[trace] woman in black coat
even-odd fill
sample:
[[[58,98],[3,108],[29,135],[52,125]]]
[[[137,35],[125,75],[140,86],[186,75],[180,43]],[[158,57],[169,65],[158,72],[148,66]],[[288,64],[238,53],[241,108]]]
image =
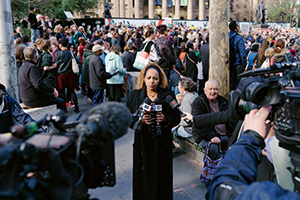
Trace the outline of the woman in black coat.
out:
[[[185,59],[186,65],[186,77],[188,77],[192,79],[193,81],[197,83],[198,69],[198,62],[201,62],[201,59],[197,57],[196,56],[195,52],[193,48],[193,43],[188,43],[187,46],[187,52],[184,59]]]
[[[156,98],[160,99],[158,104],[162,105],[162,112],[156,112],[155,120],[161,124],[161,135],[156,132],[149,129],[151,122],[151,117],[149,113],[145,113],[141,121],[141,131],[135,131],[135,135],[133,147],[133,200],[158,200],[162,199],[173,200],[173,184],[172,161],[172,139],[171,128],[177,125],[180,121],[180,117],[169,105],[166,101],[166,97],[170,95],[175,99],[174,95],[167,87],[167,79],[162,69],[157,64],[150,63],[140,72],[138,89],[130,92],[127,98],[127,106],[134,114],[147,96],[153,103]],[[135,117],[131,125],[131,129],[139,118]]]

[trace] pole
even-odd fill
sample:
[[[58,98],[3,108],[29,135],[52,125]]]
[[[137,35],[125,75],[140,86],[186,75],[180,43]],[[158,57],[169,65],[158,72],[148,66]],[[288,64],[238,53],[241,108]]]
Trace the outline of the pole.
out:
[[[209,41],[210,59],[209,78],[217,81],[220,87],[219,91],[220,95],[225,96],[223,97],[228,97],[229,93],[229,35],[228,26],[229,4],[229,0],[211,0],[209,6],[209,28],[210,36]]]
[[[18,83],[17,72],[14,43],[12,19],[11,6],[10,0],[2,0],[0,3],[0,47],[1,45],[0,52],[0,82],[6,86],[8,92],[15,100],[19,101],[19,96]]]

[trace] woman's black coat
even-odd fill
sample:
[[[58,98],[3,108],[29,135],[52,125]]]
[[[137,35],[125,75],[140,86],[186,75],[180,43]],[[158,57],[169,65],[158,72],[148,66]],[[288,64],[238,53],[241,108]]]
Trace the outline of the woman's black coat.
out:
[[[197,83],[198,71],[198,62],[201,62],[201,59],[197,57],[194,51],[195,50],[189,50],[189,52],[185,54],[186,64],[186,77],[188,77],[192,79],[193,81]]]
[[[172,161],[172,139],[171,128],[177,125],[180,121],[180,117],[169,105],[166,101],[166,96],[170,95],[175,99],[174,93],[167,89],[158,88],[158,97],[161,103],[163,111],[162,112],[167,119],[167,122],[161,124],[162,136],[158,136],[149,132],[148,125],[144,124],[143,123],[141,132],[135,132],[133,148],[133,200],[161,200],[159,199],[168,200],[173,200],[173,184]],[[143,89],[131,91],[127,98],[127,106],[133,114],[137,110],[147,96],[146,87],[141,88]],[[131,129],[138,119],[135,117],[131,125]]]

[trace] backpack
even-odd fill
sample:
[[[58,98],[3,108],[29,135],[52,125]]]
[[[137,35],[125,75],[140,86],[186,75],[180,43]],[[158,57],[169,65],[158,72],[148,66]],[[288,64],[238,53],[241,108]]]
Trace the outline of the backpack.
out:
[[[230,58],[229,56],[230,60],[230,65],[233,65],[231,64],[236,63],[236,54],[237,54],[234,47],[234,44],[230,42],[232,38],[233,39],[237,34],[238,36],[238,33],[234,33],[229,39],[230,48],[229,51],[230,55],[229,53]]]

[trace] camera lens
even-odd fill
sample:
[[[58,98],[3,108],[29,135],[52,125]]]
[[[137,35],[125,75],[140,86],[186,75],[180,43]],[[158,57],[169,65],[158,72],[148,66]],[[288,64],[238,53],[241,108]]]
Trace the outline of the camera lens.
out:
[[[280,100],[281,98],[279,93],[276,89],[269,86],[263,83],[259,82],[253,82],[246,87],[245,92],[246,99],[253,102],[258,105],[272,105],[277,104]]]

